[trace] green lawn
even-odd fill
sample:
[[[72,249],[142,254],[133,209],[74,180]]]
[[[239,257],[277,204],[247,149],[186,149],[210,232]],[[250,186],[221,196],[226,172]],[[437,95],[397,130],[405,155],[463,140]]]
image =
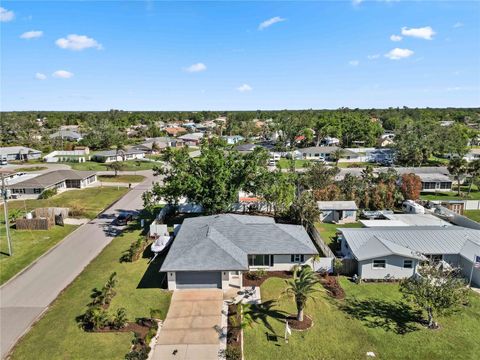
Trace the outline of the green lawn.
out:
[[[285,158],[281,158],[277,163],[277,167],[281,168],[282,169],[289,169],[291,165],[291,160]],[[309,160],[295,160],[295,167],[298,168],[303,168],[309,165],[312,162]]]
[[[416,312],[408,307],[402,307],[400,302],[401,297],[396,284],[368,284],[356,285],[341,277],[341,282],[347,294],[346,300],[334,300],[328,297],[322,289],[316,295],[316,301],[309,301],[305,313],[311,316],[314,322],[314,327],[305,332],[293,332],[288,344],[283,339],[285,328],[283,317],[285,313],[293,314],[296,310],[293,299],[282,297],[281,294],[285,287],[284,280],[270,277],[261,287],[262,301],[258,321],[244,330],[244,344],[245,358],[249,360],[306,359],[367,359],[366,352],[373,351],[378,359],[476,359],[480,350],[480,343],[476,334],[480,334],[480,296],[472,293],[470,297],[470,305],[448,318],[438,318],[441,328],[437,330],[428,330],[415,322]]]
[[[140,234],[138,229],[115,238],[60,295],[54,302],[46,313],[16,346],[13,351],[12,359],[43,359],[47,360],[54,359],[123,359],[130,348],[133,337],[133,333],[88,333],[79,328],[75,318],[84,313],[89,302],[92,289],[101,287],[112,272],[117,272],[118,284],[116,288],[116,294],[110,306],[109,312],[123,306],[126,310],[129,321],[139,317],[150,317],[150,309],[159,309],[164,319],[170,303],[171,293],[159,288],[164,276],[158,273],[161,259],[148,266],[148,258],[143,258],[133,263],[119,263],[119,257]]]
[[[372,163],[364,162],[339,162],[338,165],[339,168],[350,168],[357,167],[355,168],[361,167],[365,167],[368,165],[372,165]],[[379,165],[373,165],[377,167]]]
[[[138,175],[119,175],[115,176],[111,175],[100,175],[99,177],[98,175],[98,180],[104,182],[125,183],[137,183],[142,182],[145,178],[144,176]]]
[[[76,170],[101,171],[107,171],[111,170],[107,166],[108,164],[91,161],[87,161],[82,163],[66,163]],[[155,166],[159,166],[155,162],[145,161],[140,161],[130,160],[122,163],[125,167],[121,171],[136,171],[147,170],[151,169]]]
[[[127,193],[128,189],[124,188],[110,187],[93,187],[80,190],[71,190],[63,192],[48,199],[23,200],[9,201],[9,210],[19,209],[26,211],[30,211],[36,208],[43,207],[68,207],[74,210],[78,213],[78,217],[94,218],[100,212],[106,208],[115,201]]]
[[[316,222],[315,226],[319,232],[323,240],[334,252],[339,249],[339,247],[335,240],[335,236],[338,228],[359,228],[363,226],[359,223],[339,224],[326,223]]]
[[[11,258],[7,254],[8,247],[6,239],[3,212],[3,205],[0,209],[0,240],[0,284],[4,283],[14,275],[27,266],[73,231],[77,227],[68,225],[63,227],[59,226],[55,226],[49,230],[33,230],[35,231],[23,230],[19,231],[12,227],[11,230],[11,237],[14,254]],[[123,188],[118,189],[110,187],[99,187],[80,190],[74,190],[61,193],[49,199],[41,200],[36,200],[14,201],[9,202],[9,208],[11,214],[18,210],[20,216],[26,211],[30,211],[36,208],[52,206],[69,207],[76,210],[79,217],[93,218],[100,212],[126,193],[129,189]]]
[[[465,210],[463,215],[475,221],[480,222],[480,210]]]
[[[1,285],[31,263],[48,250],[55,245],[76,228],[76,226],[66,225],[64,227],[56,226],[49,230],[45,231],[32,231],[24,230],[18,231],[11,228],[11,236],[14,255],[11,257],[7,256],[8,247],[5,235],[5,225],[0,225],[0,283]]]

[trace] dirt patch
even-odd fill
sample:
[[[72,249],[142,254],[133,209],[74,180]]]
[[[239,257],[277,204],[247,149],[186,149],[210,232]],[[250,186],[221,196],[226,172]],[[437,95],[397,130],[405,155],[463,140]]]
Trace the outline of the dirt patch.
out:
[[[327,291],[328,295],[336,299],[344,299],[345,297],[345,293],[338,280],[336,277],[328,275],[324,275],[326,276],[321,276],[320,275],[319,280],[322,285]]]
[[[224,356],[225,359],[242,359],[242,338],[241,319],[241,315],[238,311],[237,305],[233,304],[228,306],[227,329],[227,344]]]
[[[313,320],[308,315],[304,315],[304,317],[303,321],[298,321],[294,315],[291,315],[286,318],[291,329],[299,331],[304,331],[310,329],[313,325]]]
[[[293,276],[292,272],[286,271],[268,271],[263,275],[258,278],[251,278],[248,273],[243,273],[243,286],[247,287],[252,286],[259,286],[263,284],[263,282],[269,278],[274,277],[282,278],[287,279],[292,277]]]

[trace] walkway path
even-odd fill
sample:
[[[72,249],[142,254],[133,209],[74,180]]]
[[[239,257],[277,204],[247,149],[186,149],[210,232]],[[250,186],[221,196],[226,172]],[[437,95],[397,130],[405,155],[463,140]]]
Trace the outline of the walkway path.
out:
[[[47,309],[51,302],[55,300],[59,293],[74,280],[91,261],[95,258],[120,230],[110,224],[120,210],[142,210],[142,193],[151,187],[153,176],[150,170],[136,173],[146,176],[145,180],[134,188],[97,218],[80,227],[69,235],[53,249],[35,262],[26,270],[5,284],[0,289],[0,354],[3,359],[16,342]]]

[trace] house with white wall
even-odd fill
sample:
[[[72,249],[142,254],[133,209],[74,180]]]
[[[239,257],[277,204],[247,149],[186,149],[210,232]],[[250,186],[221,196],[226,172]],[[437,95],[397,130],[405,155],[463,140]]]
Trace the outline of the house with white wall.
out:
[[[261,269],[268,271],[290,271],[294,265],[312,264],[312,257],[318,253],[305,229],[299,225],[282,224],[276,223],[272,217],[231,214],[219,214],[185,219],[159,271],[167,273],[168,286],[169,290],[192,288],[218,288],[226,290],[232,287],[242,288],[242,272]]]
[[[388,277],[398,279],[410,277],[415,274],[423,261],[443,262],[446,266],[459,267],[467,280],[472,274],[472,283],[480,287],[480,269],[473,268],[474,256],[480,256],[480,230],[454,226],[395,226],[393,227],[352,228],[339,228],[340,233],[341,251],[344,258],[356,260],[357,274],[360,278],[368,280],[380,280]]]

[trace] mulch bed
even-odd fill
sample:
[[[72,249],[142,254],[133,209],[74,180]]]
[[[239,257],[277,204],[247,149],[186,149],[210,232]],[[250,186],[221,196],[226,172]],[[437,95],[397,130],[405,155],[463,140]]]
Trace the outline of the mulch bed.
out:
[[[139,324],[135,322],[128,322],[126,326],[120,329],[117,329],[109,327],[102,328],[94,331],[92,332],[99,332],[103,333],[114,332],[132,332],[137,333],[140,338],[145,338],[150,329],[153,325],[153,322],[152,324],[148,324],[144,322],[141,324]]]
[[[304,331],[310,329],[313,325],[313,320],[308,315],[304,315],[304,319],[301,322],[296,319],[296,316],[292,315],[286,318],[291,329],[300,331]]]
[[[249,278],[248,273],[243,273],[243,285],[244,287],[255,286],[260,286],[266,280],[271,277],[286,278],[284,279],[290,278],[294,275],[291,272],[287,271],[267,271],[265,276],[260,277],[262,278],[256,279],[251,279]]]
[[[345,297],[345,293],[343,289],[339,283],[336,277],[328,275],[323,275],[325,276],[320,276],[319,280],[322,285],[327,291],[328,295],[336,299],[344,299]]]
[[[241,323],[241,318],[240,313],[237,312],[237,306],[233,304],[228,306],[227,331],[227,353],[231,354],[234,353],[242,354],[242,344],[241,327],[239,326]]]

